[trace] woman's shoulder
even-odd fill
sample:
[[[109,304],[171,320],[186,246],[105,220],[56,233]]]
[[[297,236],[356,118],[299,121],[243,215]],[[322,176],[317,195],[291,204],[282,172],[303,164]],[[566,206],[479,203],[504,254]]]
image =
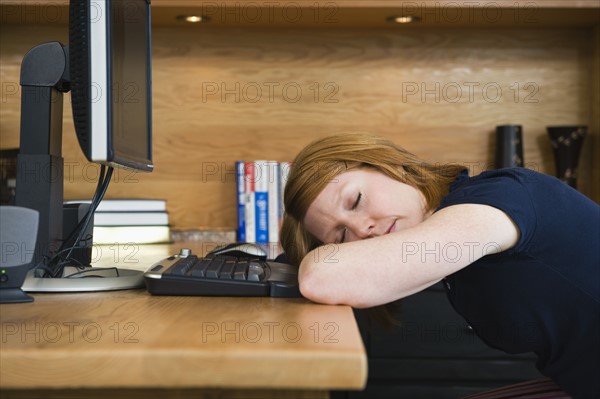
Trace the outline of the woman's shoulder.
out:
[[[565,185],[554,178],[526,168],[506,168],[486,171],[471,177],[460,176],[450,188],[449,193],[443,198],[437,211],[452,206],[467,204],[474,204],[487,205],[500,210],[514,222],[519,231],[520,240],[516,247],[520,250],[525,247],[535,232],[538,221],[537,192],[552,191],[553,180],[557,180],[560,184]]]
[[[505,202],[512,204],[517,203],[526,206],[548,199],[549,195],[567,198],[577,201],[574,197],[578,197],[582,200],[589,200],[580,193],[555,177],[528,168],[502,168],[504,169],[487,170],[469,177],[466,172],[458,176],[450,186],[447,195],[442,199],[439,209],[458,203],[485,203],[489,205],[499,204]]]
[[[476,175],[463,180],[460,184],[451,187],[447,197],[443,199],[442,203],[450,201],[468,201],[469,198],[475,200],[483,198],[499,202],[519,203],[523,205],[532,205],[536,207],[549,207],[552,211],[558,206],[568,204],[570,209],[575,205],[580,205],[586,210],[593,209],[597,211],[598,205],[579,191],[553,176],[526,168],[504,168],[493,170],[484,171]]]
[[[466,171],[459,175],[456,179],[450,186],[447,194],[442,200],[438,210],[448,206],[463,203],[478,203],[490,205],[497,205],[502,202],[515,203],[513,202],[528,203],[530,197],[528,187],[534,184],[542,184],[547,185],[551,183],[545,180],[552,177],[524,168],[507,168],[503,169],[490,170],[482,172],[474,176],[469,176]]]
[[[513,168],[506,168],[487,170],[481,172],[468,178],[463,182],[470,185],[477,184],[520,184],[524,185],[535,184],[551,184],[562,183],[557,178],[531,169],[519,167]]]

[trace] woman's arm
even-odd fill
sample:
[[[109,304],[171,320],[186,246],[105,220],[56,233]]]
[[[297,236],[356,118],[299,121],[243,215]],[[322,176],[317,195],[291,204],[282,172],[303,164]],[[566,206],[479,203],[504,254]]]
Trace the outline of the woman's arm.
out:
[[[360,308],[381,305],[418,292],[472,263],[483,256],[507,250],[517,243],[519,235],[518,228],[504,212],[491,206],[475,204],[461,204],[445,208],[437,212],[420,224],[409,229],[374,238],[342,244],[331,244],[311,251],[303,260],[300,266],[299,279],[302,294],[313,301],[329,304],[345,304]]]

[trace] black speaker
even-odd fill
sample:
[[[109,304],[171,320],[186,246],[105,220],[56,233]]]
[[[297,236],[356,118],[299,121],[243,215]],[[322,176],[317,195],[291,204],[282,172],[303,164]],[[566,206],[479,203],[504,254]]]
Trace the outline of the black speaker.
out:
[[[23,292],[21,287],[32,264],[35,250],[39,219],[39,212],[28,208],[13,206],[0,206],[0,243],[1,247],[0,266],[0,303],[9,303],[30,302],[34,299]]]

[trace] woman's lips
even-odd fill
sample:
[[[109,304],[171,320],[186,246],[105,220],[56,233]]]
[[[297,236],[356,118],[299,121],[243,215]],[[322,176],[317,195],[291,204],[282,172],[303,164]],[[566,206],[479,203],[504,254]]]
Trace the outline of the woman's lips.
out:
[[[394,220],[392,224],[390,226],[385,233],[385,234],[389,234],[389,233],[393,232],[393,230],[395,226],[396,222],[396,220]]]

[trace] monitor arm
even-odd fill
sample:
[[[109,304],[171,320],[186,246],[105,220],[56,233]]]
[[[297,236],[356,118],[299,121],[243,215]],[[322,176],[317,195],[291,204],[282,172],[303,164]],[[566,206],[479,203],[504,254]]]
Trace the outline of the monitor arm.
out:
[[[21,66],[20,84],[22,87],[21,104],[20,150],[17,161],[16,205],[39,211],[39,225],[33,262],[34,266],[45,257],[52,257],[60,247],[63,236],[63,169],[62,144],[63,93],[70,91],[68,47],[58,42],[51,42],[36,46],[24,56]]]

